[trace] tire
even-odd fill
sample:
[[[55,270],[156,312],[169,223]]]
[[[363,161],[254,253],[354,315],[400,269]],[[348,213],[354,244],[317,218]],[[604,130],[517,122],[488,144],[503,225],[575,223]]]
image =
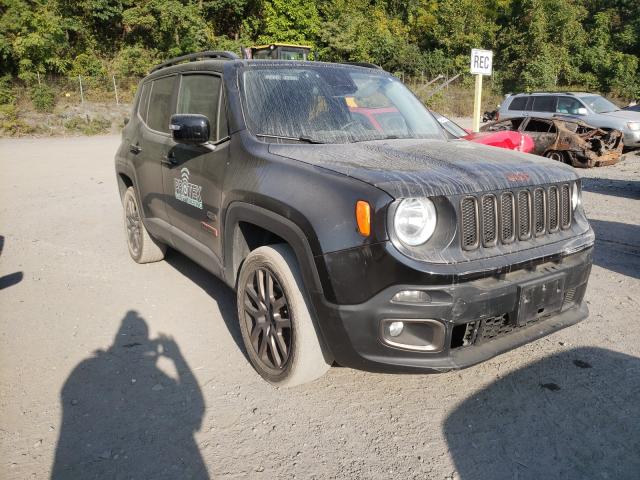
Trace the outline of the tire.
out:
[[[123,200],[123,214],[126,240],[129,252],[133,260],[141,264],[160,261],[164,258],[166,250],[166,246],[152,238],[149,234],[143,223],[138,202],[136,193],[134,187],[129,187],[126,191]]]
[[[313,381],[321,376],[329,369],[332,362],[325,355],[312,319],[301,276],[295,256],[288,245],[278,244],[258,248],[249,254],[242,265],[238,279],[237,297],[238,315],[242,337],[250,362],[254,368],[265,380],[278,387],[290,387]]]
[[[544,153],[544,156],[552,160],[558,161],[562,163],[567,163],[565,154],[563,152],[550,150]]]

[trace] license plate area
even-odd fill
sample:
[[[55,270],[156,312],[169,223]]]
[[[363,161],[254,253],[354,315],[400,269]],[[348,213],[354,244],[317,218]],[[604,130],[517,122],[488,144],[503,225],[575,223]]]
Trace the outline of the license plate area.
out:
[[[546,277],[542,280],[534,280],[529,282],[523,283],[518,286],[518,295],[519,301],[516,319],[516,325],[522,326],[531,321],[560,311],[563,302],[565,286],[565,274],[557,274],[549,277]]]

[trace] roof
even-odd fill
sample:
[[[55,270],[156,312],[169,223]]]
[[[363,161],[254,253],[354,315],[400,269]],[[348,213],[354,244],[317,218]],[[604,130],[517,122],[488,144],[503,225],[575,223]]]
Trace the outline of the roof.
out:
[[[542,96],[540,95],[552,96],[569,95],[578,97],[592,95],[599,95],[598,93],[580,92],[567,91],[563,91],[547,92],[538,91],[536,92],[524,92],[511,95],[512,97],[519,96]]]

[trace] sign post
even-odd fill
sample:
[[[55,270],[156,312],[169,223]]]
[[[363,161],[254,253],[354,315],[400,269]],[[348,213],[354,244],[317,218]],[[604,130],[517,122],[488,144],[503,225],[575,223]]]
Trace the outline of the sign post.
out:
[[[483,75],[491,75],[492,69],[493,52],[489,50],[472,49],[471,53],[470,72],[476,76],[474,98],[473,123],[472,130],[478,133],[480,124],[481,108],[482,78]]]

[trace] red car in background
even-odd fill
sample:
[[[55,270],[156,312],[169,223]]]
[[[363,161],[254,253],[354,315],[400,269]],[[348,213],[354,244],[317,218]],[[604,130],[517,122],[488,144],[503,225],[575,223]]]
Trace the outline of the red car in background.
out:
[[[479,143],[528,153],[532,151],[534,147],[533,139],[529,136],[516,131],[484,132],[473,133],[464,129],[446,117],[436,113],[432,112],[443,128],[451,138],[460,138]],[[402,131],[407,128],[403,119],[398,113],[397,109],[393,107],[386,107],[374,108],[357,106],[354,100],[347,100],[352,118],[357,121],[365,128],[379,132]]]

